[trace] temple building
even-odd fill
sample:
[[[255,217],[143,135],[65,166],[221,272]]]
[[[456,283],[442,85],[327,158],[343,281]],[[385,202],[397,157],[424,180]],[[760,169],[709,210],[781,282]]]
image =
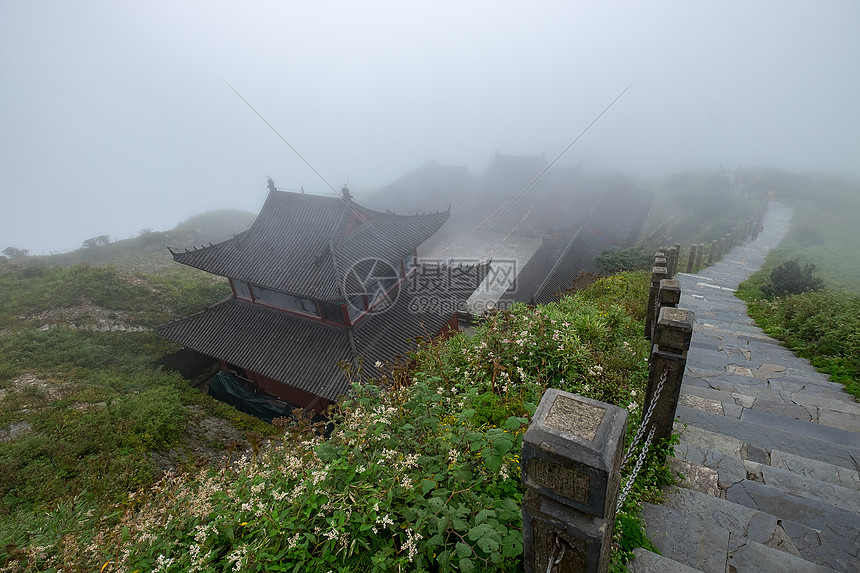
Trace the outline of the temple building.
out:
[[[654,194],[635,185],[616,174],[596,187],[594,193],[599,199],[584,218],[566,227],[547,231],[540,246],[522,269],[506,292],[499,299],[499,306],[503,309],[516,302],[531,304],[545,304],[558,299],[575,281],[581,273],[602,273],[593,263],[594,259],[607,249],[633,247],[641,232],[653,201]]]
[[[256,391],[320,412],[350,389],[350,376],[346,370],[362,370],[365,376],[379,377],[381,364],[398,360],[415,347],[415,337],[428,338],[457,327],[457,311],[486,276],[488,264],[457,267],[418,264],[417,248],[447,221],[449,210],[405,216],[372,210],[355,203],[346,187],[339,197],[279,191],[270,180],[268,198],[250,228],[225,242],[172,254],[176,261],[229,279],[233,295],[194,315],[160,326],[156,331],[166,338],[218,360],[223,369],[234,373]]]

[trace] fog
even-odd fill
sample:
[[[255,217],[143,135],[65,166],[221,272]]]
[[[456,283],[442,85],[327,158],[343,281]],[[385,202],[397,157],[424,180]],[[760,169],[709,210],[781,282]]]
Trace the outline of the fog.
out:
[[[265,198],[267,176],[281,188],[327,194],[347,183],[357,196],[387,184],[430,160],[481,172],[496,153],[555,158],[606,109],[605,113],[559,161],[559,165],[637,173],[647,177],[688,169],[762,165],[802,172],[811,170],[858,174],[860,121],[860,4],[854,1],[694,2],[278,2],[55,2],[3,0],[0,13],[0,247],[15,246],[37,254],[73,249],[95,234],[124,239],[145,228],[167,229],[192,215],[211,209],[236,208],[256,212]],[[266,122],[307,161],[301,159]]]

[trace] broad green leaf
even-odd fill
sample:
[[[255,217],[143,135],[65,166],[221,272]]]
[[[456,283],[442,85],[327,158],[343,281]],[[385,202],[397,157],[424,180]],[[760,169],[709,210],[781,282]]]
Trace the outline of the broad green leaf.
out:
[[[513,446],[513,442],[507,435],[499,436],[493,440],[493,447],[501,454],[507,453]]]
[[[497,551],[500,545],[498,541],[494,536],[489,535],[485,535],[477,541],[477,544],[485,553],[490,554]]]
[[[429,479],[421,479],[421,486],[422,494],[426,495],[429,492],[437,486],[436,481]]]
[[[487,448],[482,451],[482,458],[487,469],[492,472],[498,472],[501,468],[503,462],[503,458],[495,449]]]
[[[476,524],[481,524],[487,520],[487,518],[495,516],[495,511],[486,508],[479,511],[475,518]]]
[[[485,523],[470,529],[468,535],[469,539],[473,541],[478,541],[483,537],[492,533],[492,527]]]
[[[461,564],[462,562],[462,558],[466,557],[472,554],[472,548],[467,544],[462,542],[458,542],[455,547],[457,553],[460,558],[461,556]]]
[[[337,450],[332,444],[328,443],[324,443],[316,447],[316,454],[323,462],[327,463],[334,459],[337,454]]]

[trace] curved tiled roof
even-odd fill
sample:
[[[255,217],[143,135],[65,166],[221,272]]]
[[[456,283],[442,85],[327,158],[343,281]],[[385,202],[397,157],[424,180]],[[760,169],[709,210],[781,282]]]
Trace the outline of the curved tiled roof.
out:
[[[281,291],[321,300],[343,300],[340,291],[345,273],[351,265],[363,258],[380,258],[395,267],[444,224],[450,214],[446,211],[422,215],[407,216],[374,211],[342,198],[273,190],[250,229],[222,243],[190,251],[173,253],[175,261],[213,273]]]
[[[414,337],[428,338],[437,335],[489,271],[489,264],[455,268],[444,283],[405,280],[391,299],[391,304],[383,310],[369,313],[351,328],[330,325],[267,308],[231,297],[196,314],[158,327],[155,332],[186,347],[333,401],[349,390],[349,379],[338,364],[343,361],[357,367],[360,357],[365,374],[372,377],[381,376],[375,361],[391,362],[415,349]],[[438,278],[438,272],[427,271],[432,279]]]

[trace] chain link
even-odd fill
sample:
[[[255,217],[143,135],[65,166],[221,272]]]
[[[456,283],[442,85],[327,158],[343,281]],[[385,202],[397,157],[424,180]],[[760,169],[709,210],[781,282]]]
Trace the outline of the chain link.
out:
[[[652,415],[666,382],[668,376],[669,370],[668,366],[664,366],[654,394],[645,411],[639,427],[633,440],[623,458],[621,464],[621,468],[625,467],[631,456],[633,451],[639,444],[650,421]]]
[[[548,564],[547,563],[546,573],[554,573],[558,571],[558,567],[561,563],[569,543],[556,532],[554,540],[554,546],[553,551],[549,557]]]
[[[652,304],[653,314],[651,318],[650,330],[649,335],[649,340],[653,341],[655,337],[657,329],[657,324],[659,317],[659,313],[660,309],[659,304],[659,289],[653,291],[654,292]]]
[[[652,428],[649,433],[630,476],[619,496],[616,507],[616,512],[620,511],[621,508],[628,495],[643,464],[652,442],[655,431],[655,428]]]

